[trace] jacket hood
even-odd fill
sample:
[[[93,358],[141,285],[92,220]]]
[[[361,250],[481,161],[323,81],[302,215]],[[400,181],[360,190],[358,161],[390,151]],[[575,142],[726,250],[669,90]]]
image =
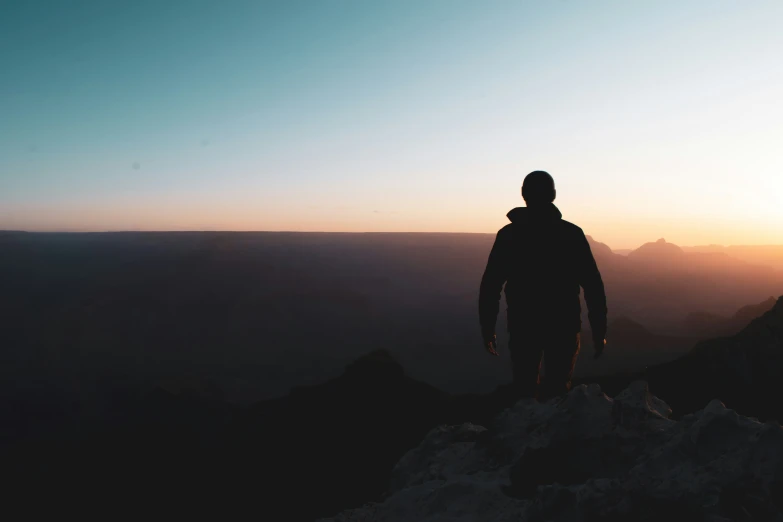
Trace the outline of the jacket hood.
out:
[[[508,219],[513,223],[517,223],[531,219],[538,220],[558,220],[562,218],[562,214],[559,210],[553,203],[549,203],[549,204],[536,207],[517,207],[508,212],[507,215]]]

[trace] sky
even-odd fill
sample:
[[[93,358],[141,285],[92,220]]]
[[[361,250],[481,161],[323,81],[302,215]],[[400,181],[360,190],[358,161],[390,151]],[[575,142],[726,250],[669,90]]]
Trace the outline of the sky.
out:
[[[681,245],[783,243],[783,1],[463,1],[459,0],[277,1],[130,0],[126,1],[0,0],[0,229],[39,231],[173,230],[388,231],[493,232],[507,223],[506,211],[522,204],[519,188],[526,173],[545,169],[554,176],[563,217],[614,248],[631,248],[662,237]]]

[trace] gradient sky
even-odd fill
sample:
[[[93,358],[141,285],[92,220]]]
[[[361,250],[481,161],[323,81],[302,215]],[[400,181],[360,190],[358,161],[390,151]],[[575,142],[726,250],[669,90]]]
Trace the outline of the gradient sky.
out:
[[[660,237],[682,244],[783,243],[783,1],[426,1],[210,1],[188,0],[0,1],[0,229],[47,230],[217,230],[428,231],[493,232],[505,223],[505,212],[521,203],[518,189],[525,174],[540,168],[554,174],[563,216],[614,248],[632,247]]]

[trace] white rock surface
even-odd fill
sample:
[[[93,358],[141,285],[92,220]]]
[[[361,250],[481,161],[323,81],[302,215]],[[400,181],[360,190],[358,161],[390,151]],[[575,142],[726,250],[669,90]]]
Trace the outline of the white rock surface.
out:
[[[383,501],[344,512],[330,520],[336,522],[449,521],[613,521],[705,520],[783,520],[783,431],[778,424],[764,423],[738,415],[715,400],[701,411],[676,422],[668,418],[672,410],[662,401],[649,393],[646,383],[637,381],[612,400],[595,385],[575,387],[566,397],[543,404],[524,399],[498,416],[488,429],[476,425],[444,426],[431,431],[418,447],[405,454],[392,472],[389,491]]]

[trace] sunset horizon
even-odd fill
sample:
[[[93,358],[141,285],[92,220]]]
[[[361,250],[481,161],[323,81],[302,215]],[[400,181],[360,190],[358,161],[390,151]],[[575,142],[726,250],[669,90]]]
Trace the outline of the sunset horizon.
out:
[[[114,229],[86,228],[56,228],[50,229],[44,228],[38,229],[4,228],[0,227],[0,233],[63,234],[150,233],[224,233],[228,234],[237,233],[304,234],[440,234],[495,235],[498,230],[404,230],[388,229],[366,230],[337,229],[333,230],[325,229],[283,229],[229,228],[191,227],[171,228],[118,228]],[[747,241],[729,242],[707,241],[680,241],[672,239],[672,235],[654,233],[634,241],[622,241],[615,243],[585,229],[585,234],[597,242],[605,244],[615,251],[634,250],[645,244],[656,242],[663,239],[667,242],[684,248],[731,247],[762,247],[783,248],[783,241],[753,242]],[[755,237],[764,238],[763,234]]]
[[[783,129],[783,71],[776,64],[783,37],[775,21],[783,17],[781,2],[628,4],[619,2],[578,3],[430,2],[416,8],[393,2],[292,5],[238,1],[229,10],[205,3],[194,6],[177,0],[159,9],[147,1],[109,9],[93,1],[11,3],[0,20],[0,66],[13,71],[0,87],[0,228],[36,231],[199,230],[247,230],[494,233],[507,223],[505,213],[523,203],[519,190],[525,174],[541,168],[554,176],[563,217],[614,248],[630,248],[662,236],[677,244],[777,244],[783,224],[783,156],[777,153]]]

